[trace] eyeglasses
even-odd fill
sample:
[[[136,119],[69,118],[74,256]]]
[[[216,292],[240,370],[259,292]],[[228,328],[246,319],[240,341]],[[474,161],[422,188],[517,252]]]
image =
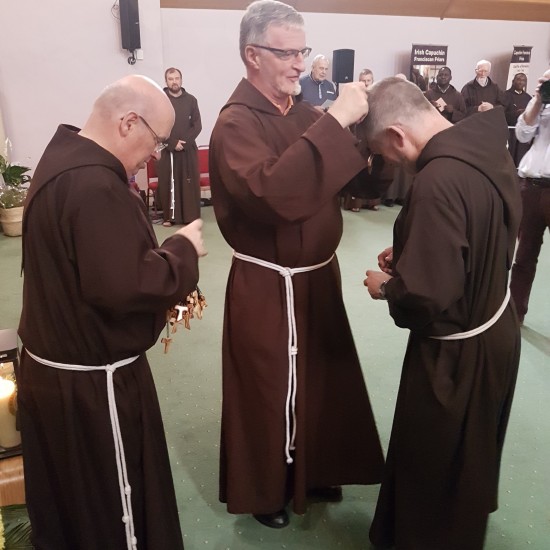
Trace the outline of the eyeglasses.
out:
[[[308,57],[312,50],[310,47],[306,47],[300,50],[294,49],[282,49],[274,48],[256,44],[248,44],[251,46],[266,50],[271,52],[275,55],[280,59],[284,61],[290,60],[292,58],[297,58],[300,53],[304,59]]]
[[[147,122],[142,116],[136,113],[138,117],[144,124],[148,129],[154,138],[155,140],[156,146],[154,150],[155,153],[158,153],[165,149],[168,145],[164,140],[160,138]]]

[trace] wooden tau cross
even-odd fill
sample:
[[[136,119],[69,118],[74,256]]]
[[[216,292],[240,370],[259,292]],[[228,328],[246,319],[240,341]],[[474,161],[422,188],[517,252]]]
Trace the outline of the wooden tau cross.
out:
[[[178,312],[176,319],[176,321],[181,321],[185,311],[187,311],[187,307],[179,304],[175,306],[175,308]]]
[[[177,331],[178,325],[182,324],[186,329],[191,330],[190,320],[194,318],[202,319],[203,309],[207,306],[205,298],[198,287],[192,292],[186,298],[168,310],[166,316],[166,336],[160,340],[164,345],[164,353],[167,353],[172,340],[171,335]]]
[[[172,340],[172,338],[164,337],[161,339],[161,343],[165,344],[164,345],[164,352],[165,354],[168,353],[170,344],[171,344]]]

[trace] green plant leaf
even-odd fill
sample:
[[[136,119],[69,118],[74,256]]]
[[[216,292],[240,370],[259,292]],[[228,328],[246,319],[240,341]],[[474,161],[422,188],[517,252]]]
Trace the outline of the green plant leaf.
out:
[[[0,172],[2,175],[6,186],[13,187],[18,187],[29,182],[31,178],[27,173],[31,169],[28,167],[8,163],[4,157],[0,154]]]
[[[0,508],[0,535],[3,529],[3,545],[0,546],[0,550],[19,550],[34,549],[30,541],[31,529],[30,523],[25,505],[12,505]],[[2,537],[0,537],[0,545],[2,542]]]

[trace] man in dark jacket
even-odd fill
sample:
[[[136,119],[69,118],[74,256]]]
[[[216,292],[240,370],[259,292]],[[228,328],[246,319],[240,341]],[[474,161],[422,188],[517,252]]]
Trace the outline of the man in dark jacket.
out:
[[[365,122],[367,139],[372,149],[416,174],[406,203],[395,222],[393,247],[383,251],[378,258],[381,271],[368,270],[365,284],[373,299],[386,299],[396,324],[411,331],[404,361],[387,460],[386,470],[371,531],[372,542],[383,547],[394,545],[401,550],[481,550],[489,513],[496,510],[499,466],[519,362],[520,340],[518,319],[509,298],[508,281],[522,211],[514,167],[506,146],[508,131],[503,109],[494,109],[453,125],[438,114],[414,85],[391,77],[374,85],[369,94],[369,113]]]

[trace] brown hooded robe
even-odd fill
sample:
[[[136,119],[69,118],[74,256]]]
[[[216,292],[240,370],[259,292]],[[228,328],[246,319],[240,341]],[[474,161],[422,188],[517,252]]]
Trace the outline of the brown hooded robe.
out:
[[[417,172],[406,202],[395,223],[393,258],[395,277],[385,285],[389,309],[397,325],[411,330],[402,372],[384,478],[371,531],[371,542],[383,547],[395,544],[397,550],[477,550],[482,548],[489,513],[496,509],[500,460],[518,369],[520,346],[519,327],[514,307],[510,301],[497,322],[483,333],[467,339],[445,341],[428,338],[433,335],[446,335],[471,330],[485,323],[497,312],[505,297],[521,212],[521,206],[513,163],[506,147],[508,131],[502,107],[466,119],[432,137],[417,160]]]
[[[288,384],[287,319],[283,278],[275,271],[235,259],[227,283],[223,347],[223,395],[220,497],[231,513],[271,513],[282,509],[292,497],[295,513],[305,513],[306,489],[334,485],[379,483],[384,459],[342,298],[339,268],[336,257],[324,269],[293,275],[298,333],[297,386],[297,434],[293,465],[288,467],[285,461],[285,402]],[[329,114],[322,115],[305,102],[296,103],[285,116],[249,82],[243,79],[222,111],[212,134],[210,149],[210,170],[213,203],[219,226],[226,240],[236,251],[288,267],[316,265],[332,257],[342,236],[342,218],[336,193],[366,164],[355,146],[356,139]]]
[[[60,126],[40,161],[33,178],[25,210],[23,242],[24,270],[23,308],[19,331],[24,348],[42,358],[64,364],[105,365],[139,354],[138,360],[113,372],[115,394],[128,471],[138,549],[183,549],[181,532],[160,409],[145,351],[155,343],[165,323],[165,310],[190,292],[198,280],[198,257],[191,242],[176,234],[158,246],[142,200],[128,185],[125,170],[116,157],[92,141],[77,134],[77,128]],[[104,371],[81,372],[61,370],[38,363],[24,351],[18,381],[27,504],[32,525],[34,545],[41,550],[119,550],[126,547],[121,501]]]
[[[157,171],[159,179],[158,197],[160,205],[163,211],[163,221],[173,221],[178,225],[187,224],[200,217],[200,177],[198,161],[198,149],[196,140],[202,129],[201,117],[196,98],[183,89],[181,96],[175,97],[169,93],[168,88],[163,88],[173,106],[176,116],[175,122],[170,135],[167,141],[168,147],[162,151],[161,156],[157,164]],[[174,184],[174,210],[171,212],[171,193],[172,165]],[[180,139],[186,142],[183,150],[176,152],[175,147]]]

